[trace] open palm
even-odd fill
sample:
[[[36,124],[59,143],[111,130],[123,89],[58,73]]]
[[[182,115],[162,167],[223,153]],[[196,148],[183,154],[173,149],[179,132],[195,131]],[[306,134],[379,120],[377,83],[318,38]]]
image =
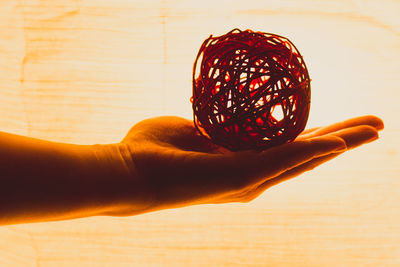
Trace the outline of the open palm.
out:
[[[377,131],[383,129],[383,122],[375,116],[363,116],[327,126],[311,129],[303,132],[294,142],[274,147],[260,152],[250,151],[232,152],[214,144],[209,140],[199,134],[193,125],[192,121],[177,117],[161,117],[144,120],[133,126],[122,142],[129,150],[135,166],[137,173],[146,186],[147,194],[153,196],[152,204],[149,210],[154,210],[206,203],[247,202],[255,198],[270,187],[312,169],[350,149],[378,138]]]

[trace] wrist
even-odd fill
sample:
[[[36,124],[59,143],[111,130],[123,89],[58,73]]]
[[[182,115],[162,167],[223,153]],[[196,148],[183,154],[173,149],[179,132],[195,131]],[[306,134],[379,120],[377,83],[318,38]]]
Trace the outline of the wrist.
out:
[[[95,145],[91,145],[92,157],[92,167],[96,176],[94,189],[96,193],[99,202],[103,207],[99,215],[104,215],[123,216],[139,214],[147,211],[152,203],[152,198],[145,181],[140,176],[137,171],[136,165],[131,153],[126,144],[122,143],[113,143],[115,144]]]

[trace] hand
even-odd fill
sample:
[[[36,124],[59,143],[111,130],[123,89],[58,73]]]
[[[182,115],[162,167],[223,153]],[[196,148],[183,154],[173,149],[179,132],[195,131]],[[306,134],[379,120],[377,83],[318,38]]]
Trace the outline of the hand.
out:
[[[355,118],[328,126],[311,129],[303,132],[294,142],[274,147],[261,152],[251,151],[231,152],[214,144],[209,140],[198,134],[191,121],[177,117],[161,117],[145,120],[135,125],[121,143],[127,148],[134,163],[134,172],[139,176],[140,191],[143,195],[150,196],[148,208],[142,212],[207,203],[247,202],[252,200],[270,187],[297,176],[323,163],[336,157],[345,151],[372,141],[378,138],[378,130],[383,129],[383,122],[373,115]],[[131,215],[132,211],[121,212],[112,215]]]
[[[294,142],[271,148],[261,152],[251,151],[231,152],[214,144],[199,134],[191,121],[176,117],[163,117],[145,120],[135,125],[121,142],[115,144],[95,145],[79,145],[54,142],[0,132],[0,173],[2,186],[0,192],[0,225],[19,223],[60,220],[100,215],[133,215],[162,209],[207,203],[246,202],[250,201],[272,186],[312,169],[350,149],[378,138],[378,130],[383,129],[383,123],[378,117],[366,116],[303,132]]]

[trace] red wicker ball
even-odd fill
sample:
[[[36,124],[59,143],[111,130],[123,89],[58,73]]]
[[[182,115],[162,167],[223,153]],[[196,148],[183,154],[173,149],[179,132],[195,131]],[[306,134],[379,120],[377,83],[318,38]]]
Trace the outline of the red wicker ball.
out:
[[[226,34],[218,37],[211,36],[202,43],[194,64],[193,75],[193,93],[192,102],[194,114],[194,124],[201,134],[211,139],[214,143],[234,151],[252,149],[263,149],[293,141],[304,129],[308,118],[310,106],[310,78],[304,60],[292,42],[286,38],[275,34],[235,29]]]

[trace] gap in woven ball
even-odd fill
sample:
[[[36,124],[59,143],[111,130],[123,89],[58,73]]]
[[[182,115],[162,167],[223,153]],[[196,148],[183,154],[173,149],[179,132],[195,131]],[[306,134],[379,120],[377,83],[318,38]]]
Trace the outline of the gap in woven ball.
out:
[[[210,139],[215,143],[231,150],[262,149],[292,141],[304,128],[308,117],[310,104],[310,79],[303,59],[295,46],[287,38],[274,34],[234,29],[226,34],[218,37],[211,36],[203,42],[195,61],[193,73],[193,92],[192,101],[194,116],[194,124],[201,134]]]

